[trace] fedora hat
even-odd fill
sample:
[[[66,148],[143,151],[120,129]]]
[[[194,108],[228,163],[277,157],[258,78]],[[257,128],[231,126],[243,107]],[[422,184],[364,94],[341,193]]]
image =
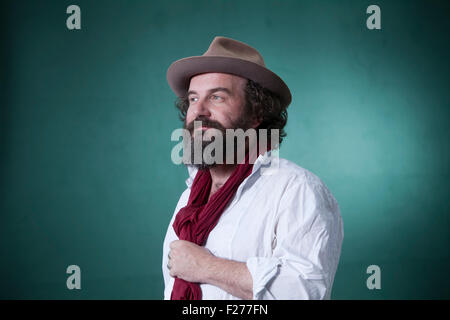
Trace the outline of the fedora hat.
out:
[[[212,41],[207,51],[201,56],[194,56],[181,59],[172,63],[168,69],[167,74],[167,80],[171,88],[178,97],[182,97],[186,95],[189,88],[190,78],[198,74],[213,72],[216,73],[226,73],[235,75],[246,78],[258,83],[263,87],[271,91],[279,96],[283,105],[287,107],[290,103],[292,98],[289,88],[281,78],[266,67],[262,56],[256,49],[242,42],[229,38],[217,36]]]

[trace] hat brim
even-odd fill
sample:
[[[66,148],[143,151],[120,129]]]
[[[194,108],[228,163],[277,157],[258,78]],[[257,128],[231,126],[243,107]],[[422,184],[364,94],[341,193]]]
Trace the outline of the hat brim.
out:
[[[186,95],[189,87],[191,77],[198,74],[214,72],[231,74],[243,77],[259,83],[263,87],[268,89],[279,96],[283,105],[287,107],[291,102],[291,94],[289,89],[283,80],[277,75],[268,69],[258,64],[245,60],[231,57],[213,56],[195,56],[191,57],[185,58],[176,61],[169,66],[167,73],[167,80],[171,88],[178,97],[182,97]]]

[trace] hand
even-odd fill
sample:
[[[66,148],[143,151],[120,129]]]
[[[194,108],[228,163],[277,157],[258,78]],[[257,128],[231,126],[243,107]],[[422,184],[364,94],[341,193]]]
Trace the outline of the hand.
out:
[[[168,256],[169,260],[167,265],[170,271],[170,276],[180,278],[186,281],[197,283],[204,283],[207,268],[215,257],[205,248],[188,241],[181,240],[177,240],[170,243],[170,250]]]

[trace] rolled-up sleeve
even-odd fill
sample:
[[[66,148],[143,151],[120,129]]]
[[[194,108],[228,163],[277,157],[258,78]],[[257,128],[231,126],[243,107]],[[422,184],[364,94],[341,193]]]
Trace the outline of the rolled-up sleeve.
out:
[[[246,263],[253,280],[253,299],[329,299],[340,255],[343,238],[343,223],[337,202],[325,185],[321,182],[299,181],[299,178],[294,178],[288,185],[280,200],[273,232],[272,253],[271,257],[250,257]]]

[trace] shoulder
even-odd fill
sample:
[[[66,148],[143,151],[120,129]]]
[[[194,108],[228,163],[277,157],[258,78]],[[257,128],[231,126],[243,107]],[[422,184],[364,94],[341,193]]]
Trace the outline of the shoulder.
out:
[[[182,193],[177,204],[176,208],[175,213],[179,211],[178,210],[187,205],[191,189],[191,188],[187,187]]]
[[[292,161],[283,158],[279,158],[276,164],[271,164],[272,168],[273,169],[265,171],[263,167],[261,169],[261,176],[265,176],[268,181],[272,180],[275,183],[283,183],[291,185],[289,186],[302,185],[314,185],[326,187],[325,183],[315,174],[307,169],[300,166]]]
[[[327,186],[322,179],[312,172],[287,159],[279,158],[278,165],[270,174],[265,175],[261,173],[265,186],[269,189],[271,193],[277,193],[278,208],[280,212],[289,212],[294,215],[302,214],[304,220],[308,220],[317,215],[331,219],[335,219],[341,215],[337,201]]]
[[[186,188],[182,193],[178,201],[171,218],[170,224],[171,226],[179,210],[187,205],[189,198],[191,188]]]

